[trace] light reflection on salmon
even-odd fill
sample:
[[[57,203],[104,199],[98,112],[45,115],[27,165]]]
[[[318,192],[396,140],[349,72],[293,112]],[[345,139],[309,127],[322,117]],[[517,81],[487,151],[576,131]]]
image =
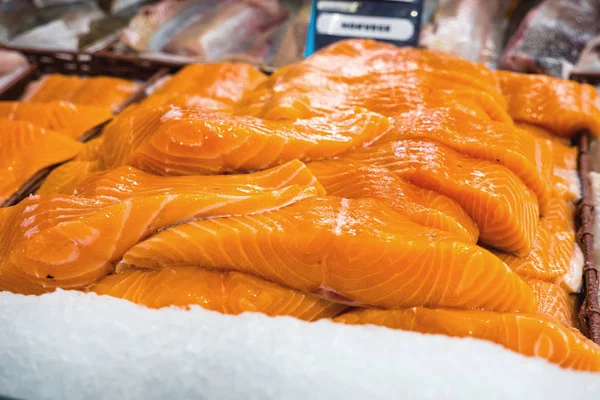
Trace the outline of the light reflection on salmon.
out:
[[[512,123],[499,90],[481,91],[472,87],[472,80],[458,81],[442,71],[432,72],[398,70],[389,74],[376,74],[352,78],[340,75],[336,72],[327,72],[310,65],[308,60],[287,68],[282,72],[273,74],[269,79],[247,94],[237,106],[236,113],[240,115],[251,115],[273,120],[304,118],[316,115],[325,115],[345,107],[363,107],[387,116],[395,116],[421,106],[432,108],[460,108],[484,119],[508,123]]]
[[[479,235],[478,229],[475,223],[455,201],[438,193],[418,187],[400,178],[386,168],[370,166],[358,163],[350,163],[335,160],[313,162],[306,165],[325,188],[328,195],[346,198],[373,198],[381,201],[412,221],[423,225],[454,233],[463,240],[470,243],[476,243]]]
[[[577,327],[578,323],[577,319],[578,309],[576,300],[576,296],[572,295],[565,289],[553,283],[536,280],[528,280],[527,282],[534,291],[536,299],[538,313],[547,315],[555,319],[569,327]]]
[[[37,294],[57,288],[80,289],[88,287],[114,270],[114,262],[139,241],[166,227],[194,219],[259,212],[276,209],[313,196],[323,194],[322,187],[312,179],[312,184],[305,183],[310,173],[301,162],[278,167],[280,173],[269,171],[241,176],[220,177],[207,185],[205,181],[183,187],[181,191],[158,181],[171,178],[151,177],[148,181],[132,182],[131,190],[102,196],[88,197],[65,195],[31,196],[14,207],[0,209],[0,219],[4,228],[0,240],[0,289],[29,294]],[[115,188],[105,187],[106,192]]]
[[[522,277],[547,281],[563,285],[576,293],[581,285],[582,265],[579,266],[574,276],[570,277],[571,264],[576,251],[575,244],[574,205],[559,197],[554,197],[551,201],[550,213],[540,220],[537,227],[532,250],[527,257],[522,258],[509,254],[496,252],[497,256]],[[579,277],[576,276],[579,271]],[[568,278],[566,282],[564,277]]]
[[[403,139],[423,138],[440,142],[461,153],[479,159],[497,163],[508,168],[524,182],[537,195],[542,216],[548,211],[552,172],[552,150],[549,144],[544,141],[538,141],[530,132],[521,130],[513,125],[484,120],[474,117],[463,111],[454,109],[441,109],[431,110],[418,108],[412,111],[393,118],[393,131],[385,137],[392,140]]]
[[[79,105],[106,107],[114,111],[139,89],[139,85],[133,82],[124,79],[104,76],[85,78],[74,76],[70,76],[54,74],[45,76],[39,81],[34,82],[22,100],[30,102],[42,102],[65,101]]]
[[[42,128],[52,130],[74,139],[77,139],[90,129],[112,118],[112,113],[109,108],[102,107],[77,105],[62,101],[43,103],[14,102],[0,101],[0,118],[5,118],[13,120],[27,121]]]
[[[333,301],[389,308],[398,308],[418,305],[529,311],[535,310],[535,301],[532,290],[500,260],[482,248],[457,240],[456,235],[416,224],[376,200],[323,197],[306,200],[272,212],[236,217],[206,219],[183,224],[160,232],[130,249],[124,256],[118,270],[184,265],[199,265],[207,268],[248,273],[308,293],[318,293]]]
[[[80,143],[70,138],[56,132],[38,127],[26,121],[17,121],[0,118],[0,204],[4,202],[39,170],[74,157],[82,147]]]
[[[347,110],[325,117],[316,117],[304,120],[276,122],[252,117],[235,116],[228,114],[176,108],[159,108],[137,107],[115,118],[105,129],[103,161],[106,168],[112,168],[121,165],[130,165],[157,175],[178,175],[213,174],[231,172],[247,172],[271,167],[295,159],[306,161],[337,156],[352,149],[368,145],[387,132],[390,125],[389,120],[381,115],[360,109]]]
[[[532,124],[524,123],[516,123],[515,125],[523,130],[530,132],[538,141],[543,141],[549,144],[552,152],[553,176],[552,181],[553,187],[553,191],[560,196],[572,202],[578,201],[581,197],[581,185],[577,169],[578,147],[570,145],[568,139],[554,136],[550,131]]]
[[[568,137],[574,136],[579,130],[586,129],[595,135],[600,135],[600,109],[597,103],[599,97],[594,86],[542,75],[522,74],[504,71],[498,71],[496,73],[509,106],[509,113],[515,121],[530,123],[544,128],[559,136]]]
[[[253,66],[241,63],[218,63],[216,64],[196,64],[186,66],[153,92],[142,104],[153,107],[167,105],[171,105],[182,108],[193,108],[220,111],[232,111],[234,107],[242,98],[245,94],[251,92],[254,88],[267,79],[265,75]]]
[[[466,157],[432,141],[420,140],[401,140],[378,143],[368,148],[344,155],[343,160],[385,167],[417,186],[436,191],[455,200],[477,224],[480,234],[480,241],[492,247],[523,256],[529,254],[534,240],[539,213],[539,209],[536,196],[525,184],[508,169],[495,163]]]

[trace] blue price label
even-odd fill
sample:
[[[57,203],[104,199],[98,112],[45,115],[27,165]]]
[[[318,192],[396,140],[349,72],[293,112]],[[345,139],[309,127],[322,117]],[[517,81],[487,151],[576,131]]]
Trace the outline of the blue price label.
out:
[[[365,38],[381,40],[401,46],[417,46],[419,37],[421,16],[423,5],[423,0],[383,0],[361,1],[327,0],[313,0],[313,6],[306,47],[306,56],[323,47],[340,40],[351,38]]]

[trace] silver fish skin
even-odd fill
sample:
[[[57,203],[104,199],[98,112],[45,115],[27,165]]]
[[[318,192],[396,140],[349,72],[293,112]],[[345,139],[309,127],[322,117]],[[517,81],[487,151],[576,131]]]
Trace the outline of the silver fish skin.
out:
[[[504,69],[528,73],[542,73],[567,79],[585,45],[596,36],[600,34],[600,0],[545,0],[531,10],[510,39],[499,61],[499,66]]]

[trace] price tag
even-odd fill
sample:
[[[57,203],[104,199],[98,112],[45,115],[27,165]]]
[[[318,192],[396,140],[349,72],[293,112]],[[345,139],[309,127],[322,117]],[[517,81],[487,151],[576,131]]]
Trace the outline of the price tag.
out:
[[[337,41],[350,38],[369,38],[388,42],[401,46],[414,46],[418,45],[423,0],[382,0],[360,1],[332,0],[313,0],[313,7],[307,40],[305,55],[308,56],[319,49]]]

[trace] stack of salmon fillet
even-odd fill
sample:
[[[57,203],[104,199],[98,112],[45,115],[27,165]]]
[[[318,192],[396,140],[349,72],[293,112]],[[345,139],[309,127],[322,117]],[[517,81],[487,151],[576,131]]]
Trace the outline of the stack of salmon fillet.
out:
[[[20,102],[0,101],[0,204],[4,203],[40,170],[73,158],[82,150],[83,145],[78,141],[91,129],[111,119],[114,111],[138,89],[138,84],[121,79],[108,77],[82,78],[74,76],[48,75],[36,82],[30,84]]]
[[[58,288],[89,291],[122,298],[153,308],[196,305],[231,315],[254,310],[273,316],[286,315],[309,321],[326,318],[345,324],[375,324],[391,328],[489,340],[526,355],[540,357],[566,368],[600,372],[600,348],[581,334],[576,323],[577,294],[581,289],[583,257],[575,242],[574,207],[580,196],[576,149],[569,140],[582,128],[600,136],[600,111],[594,105],[597,95],[592,87],[548,77],[497,72],[447,54],[394,46],[367,40],[341,41],[268,77],[247,64],[190,65],[159,86],[141,103],[128,107],[111,121],[100,137],[87,143],[72,160],[55,170],[37,193],[13,207],[0,209],[0,290],[38,295]]]

